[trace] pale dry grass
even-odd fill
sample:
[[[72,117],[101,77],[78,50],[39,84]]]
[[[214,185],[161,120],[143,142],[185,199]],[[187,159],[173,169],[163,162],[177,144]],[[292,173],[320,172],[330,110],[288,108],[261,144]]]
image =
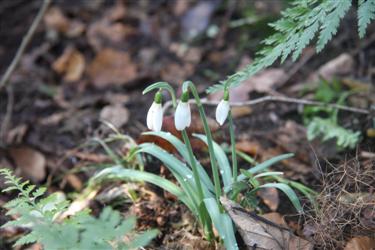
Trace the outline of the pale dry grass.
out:
[[[305,234],[309,234],[314,243],[323,249],[338,249],[343,248],[347,240],[355,236],[370,236],[374,237],[375,233],[375,161],[369,161],[360,163],[357,159],[352,159],[338,166],[331,165],[330,173],[322,173],[323,188],[317,199],[318,206],[312,215],[307,216],[307,222],[305,228]]]

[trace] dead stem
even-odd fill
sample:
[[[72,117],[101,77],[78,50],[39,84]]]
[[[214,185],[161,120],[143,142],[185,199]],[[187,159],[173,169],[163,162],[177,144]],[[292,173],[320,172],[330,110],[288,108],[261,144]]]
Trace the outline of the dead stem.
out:
[[[23,37],[22,42],[19,48],[18,49],[16,54],[11,63],[2,77],[0,83],[0,90],[6,85],[11,75],[16,68],[27,46],[31,40],[45,13],[51,1],[52,0],[44,0],[42,6],[25,36]]]
[[[270,95],[259,98],[247,101],[241,102],[230,102],[230,106],[250,106],[266,102],[281,102],[298,104],[305,105],[319,106],[332,108],[357,113],[369,115],[370,111],[369,110],[341,105],[337,104],[327,104],[327,103],[310,100],[293,98],[282,96],[272,96]],[[219,104],[219,101],[210,101],[205,98],[201,100],[202,104],[206,105],[215,106]],[[169,101],[164,104],[163,110],[165,111],[173,104]],[[188,101],[193,104],[195,103],[194,100]]]

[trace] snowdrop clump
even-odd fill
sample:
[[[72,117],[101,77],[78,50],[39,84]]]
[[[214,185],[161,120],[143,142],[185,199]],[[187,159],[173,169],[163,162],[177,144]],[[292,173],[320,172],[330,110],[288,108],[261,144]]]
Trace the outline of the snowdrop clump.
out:
[[[175,126],[178,131],[181,131],[189,127],[191,123],[191,111],[189,101],[189,94],[186,90],[182,95],[180,100],[176,108],[174,119]],[[151,106],[147,114],[147,128],[157,132],[161,130],[163,119],[162,97],[160,92],[158,91],[155,95],[154,101]],[[229,92],[225,89],[223,99],[221,100],[216,109],[216,121],[222,126],[227,118],[230,111],[229,98]]]

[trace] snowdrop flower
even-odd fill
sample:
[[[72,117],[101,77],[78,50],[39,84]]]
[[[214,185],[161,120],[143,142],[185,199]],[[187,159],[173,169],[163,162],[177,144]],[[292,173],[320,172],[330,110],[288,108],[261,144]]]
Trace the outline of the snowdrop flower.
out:
[[[220,126],[224,124],[225,121],[228,116],[230,110],[230,106],[228,101],[229,99],[229,94],[228,90],[225,90],[224,93],[224,97],[220,102],[217,107],[216,112],[216,120],[220,125]]]
[[[155,95],[154,101],[151,106],[147,114],[147,126],[150,130],[157,131],[157,132],[161,130],[162,125],[163,121],[163,117],[162,100],[162,96],[160,92],[157,92]]]
[[[181,97],[181,99],[177,106],[174,118],[175,126],[177,130],[181,131],[190,126],[191,122],[191,115],[190,106],[188,102],[189,97],[188,92],[184,92]]]

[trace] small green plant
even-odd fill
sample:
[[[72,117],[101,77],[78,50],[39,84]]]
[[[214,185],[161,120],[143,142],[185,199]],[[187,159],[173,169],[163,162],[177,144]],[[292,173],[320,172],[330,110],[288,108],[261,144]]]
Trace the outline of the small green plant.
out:
[[[293,189],[297,190],[310,200],[311,204],[315,206],[316,204],[315,196],[317,195],[317,192],[296,181],[291,181],[282,177],[283,172],[275,172],[267,170],[268,167],[281,160],[288,158],[288,155],[283,155],[275,157],[263,163],[258,163],[248,155],[242,152],[238,152],[238,154],[244,161],[256,166],[246,171],[242,169],[241,170],[242,175],[240,175],[236,183],[233,184],[232,193],[232,199],[237,196],[240,192],[245,192],[244,197],[241,201],[241,204],[246,207],[257,208],[258,206],[258,200],[256,196],[257,191],[262,188],[276,188],[283,192],[289,199],[297,211],[303,211],[298,198],[293,190]],[[258,175],[257,173],[259,168],[263,169]]]
[[[277,175],[267,170],[271,165],[293,156],[293,154],[280,155],[244,171],[238,176],[237,155],[235,147],[235,139],[233,121],[229,104],[229,92],[225,90],[223,99],[218,106],[216,112],[216,119],[221,126],[228,118],[231,141],[232,165],[221,146],[214,142],[208,125],[207,118],[196,89],[192,82],[188,81],[183,83],[183,93],[177,105],[174,91],[168,83],[161,82],[150,85],[143,93],[158,89],[153,103],[147,115],[147,126],[154,132],[147,132],[143,134],[157,136],[169,142],[177,151],[183,161],[153,143],[143,143],[134,151],[134,155],[145,153],[153,156],[161,161],[169,169],[176,179],[179,185],[157,175],[137,170],[123,168],[120,163],[113,167],[104,169],[94,176],[92,181],[96,183],[111,179],[146,181],[158,186],[175,195],[188,207],[197,218],[203,228],[207,240],[213,240],[213,224],[217,230],[227,250],[238,249],[235,237],[232,221],[221,205],[220,199],[222,195],[237,199],[239,192],[236,188],[237,184],[244,181],[255,174],[261,174],[249,179]],[[189,100],[189,92],[192,93],[204,126],[205,134],[192,134],[196,138],[201,140],[208,146],[208,150],[213,178],[212,179],[194,155],[186,129],[191,123],[191,116]],[[181,131],[183,142],[168,132],[161,132],[163,113],[161,95],[161,90],[168,90],[172,97],[173,103],[176,108],[174,119],[176,129]],[[273,178],[277,183],[268,183],[254,187],[254,191],[260,188],[276,187],[286,193],[298,211],[302,213],[302,208],[296,194],[291,187],[280,179]]]
[[[242,70],[230,76],[224,81],[209,88],[207,92],[214,92],[237,86],[246,79],[263,69],[273,64],[276,60],[280,58],[282,64],[290,55],[294,61],[299,57],[304,49],[316,38],[316,49],[319,53],[333,37],[337,32],[341,21],[355,2],[358,4],[357,14],[358,18],[358,33],[362,39],[365,35],[367,26],[375,19],[375,0],[294,0],[290,7],[283,11],[279,20],[269,25],[275,30],[273,35],[263,40],[263,48],[258,52],[254,62],[249,65]]]
[[[339,110],[325,107],[305,107],[303,113],[303,118],[304,122],[307,127],[307,136],[308,140],[312,140],[316,138],[321,138],[323,142],[332,139],[336,139],[336,144],[339,149],[350,148],[354,148],[360,140],[361,132],[359,131],[354,132],[339,125],[338,120],[338,111]],[[315,93],[315,100],[326,103],[336,102],[338,104],[344,104],[347,97],[354,92],[350,91],[346,91],[342,89],[340,83],[335,80],[331,83],[324,80],[321,80],[318,88]]]
[[[84,250],[89,249],[135,249],[150,243],[148,242],[158,234],[157,230],[151,230],[139,235],[135,235],[133,231],[136,221],[134,217],[123,220],[119,212],[113,210],[109,207],[105,207],[98,218],[91,216],[87,210],[78,213],[67,218],[61,218],[61,216],[67,209],[70,203],[56,193],[43,198],[47,189],[42,187],[38,188],[26,181],[22,182],[20,178],[15,177],[9,169],[3,168],[0,173],[4,178],[9,187],[3,190],[3,192],[18,191],[18,197],[8,202],[5,206],[8,210],[7,214],[16,218],[6,223],[1,227],[16,226],[30,229],[32,231],[18,239],[15,245],[23,245],[36,242],[40,243],[44,249],[56,249],[61,250],[80,249]],[[130,237],[131,241],[124,241],[125,235]]]

